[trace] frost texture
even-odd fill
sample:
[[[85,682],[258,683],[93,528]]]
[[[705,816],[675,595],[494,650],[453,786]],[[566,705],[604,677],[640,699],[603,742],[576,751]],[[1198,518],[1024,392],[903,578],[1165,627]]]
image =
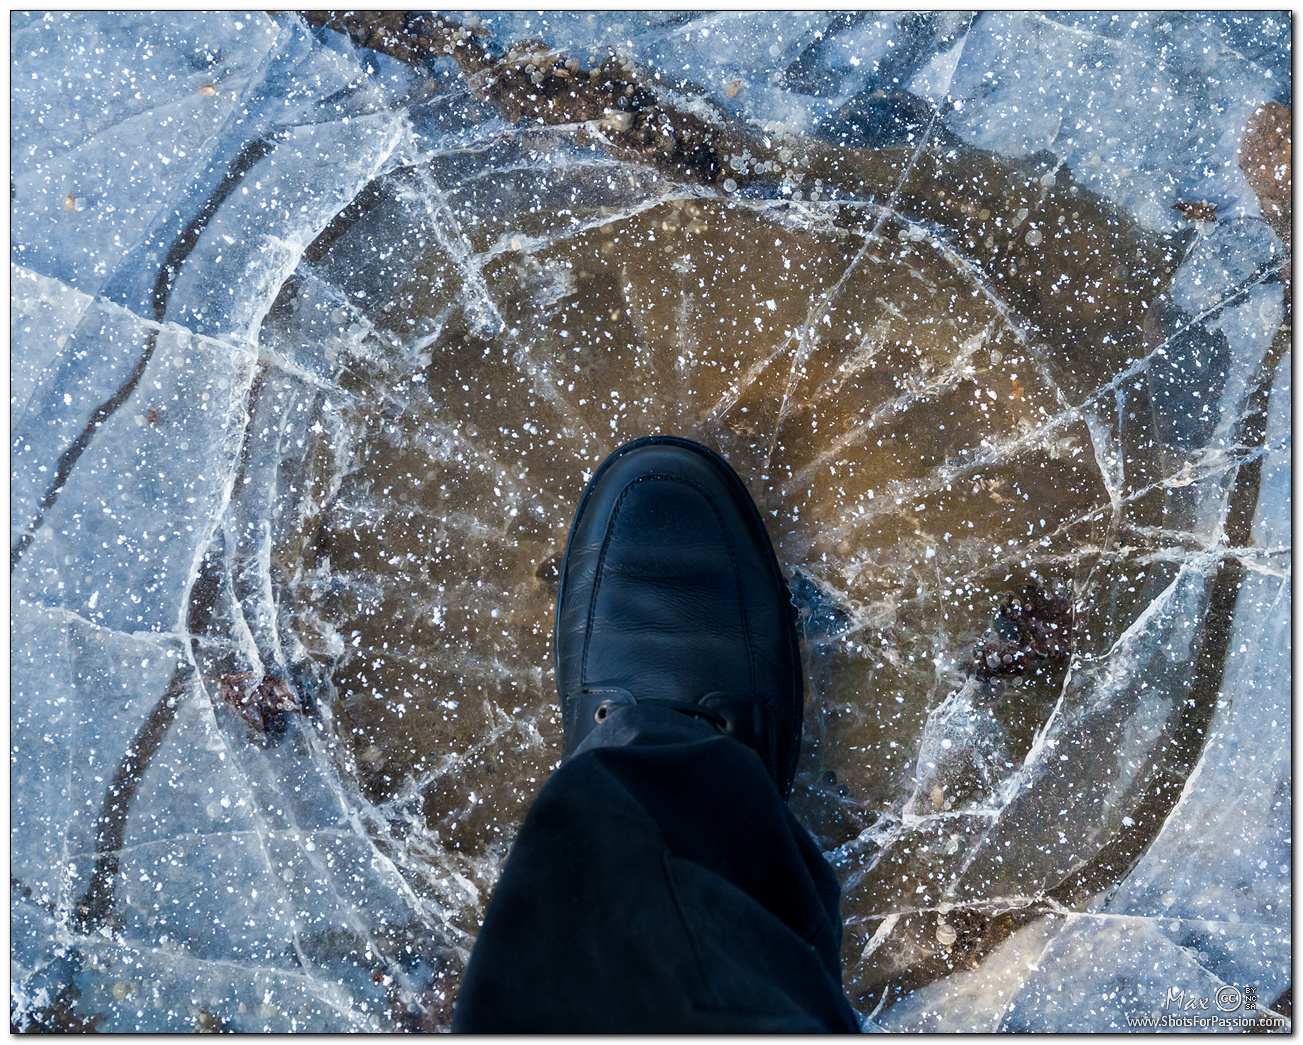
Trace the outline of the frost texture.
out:
[[[1287,14],[575,14],[507,13],[481,21],[489,58],[534,38],[574,64],[494,69],[540,88],[600,66],[630,84],[631,109],[557,112],[516,122],[528,92],[495,96],[450,58],[262,13],[13,16],[12,586],[12,1015],[23,1029],[361,1031],[446,1028],[469,948],[516,826],[560,754],[548,645],[557,560],[585,477],[620,442],[657,430],[694,436],[729,456],[767,516],[805,626],[808,691],[803,756],[792,805],[826,849],[844,883],[846,989],[868,1024],[895,1030],[1105,1031],[1161,1008],[1170,987],[1208,998],[1224,985],[1253,986],[1264,1008],[1290,987],[1290,361],[1277,241],[1235,161],[1245,122],[1263,100],[1290,101]],[[1072,651],[1005,670],[991,651],[1018,651],[1009,600],[1063,592]],[[1175,202],[1217,202],[1216,224],[1182,222]]]

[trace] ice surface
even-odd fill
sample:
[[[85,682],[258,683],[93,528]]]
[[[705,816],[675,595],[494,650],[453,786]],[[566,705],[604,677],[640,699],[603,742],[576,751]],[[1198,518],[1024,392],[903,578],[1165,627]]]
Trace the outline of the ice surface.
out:
[[[1235,160],[1243,125],[1265,96],[1274,94],[1271,79],[1289,71],[1269,57],[1286,42],[1278,35],[1290,23],[1287,14],[1266,15],[1256,26],[1259,51],[1251,59],[1219,36],[1210,18],[1163,12],[1080,12],[1060,14],[997,12],[983,15],[980,33],[970,33],[945,91],[956,110],[947,123],[966,140],[1016,156],[1049,150],[1087,185],[1120,202],[1147,228],[1175,226],[1179,219],[1163,201],[1194,196],[1252,215],[1257,203]],[[1017,82],[1037,84],[1033,96]]]
[[[461,972],[513,832],[561,750],[549,646],[557,561],[584,478],[620,442],[657,430],[691,435],[729,456],[766,514],[805,626],[808,696],[802,761],[792,802],[843,878],[846,988],[868,1025],[890,1030],[1116,1030],[1162,1009],[1172,988],[1197,998],[1252,986],[1264,1008],[1290,988],[1290,387],[1288,247],[1267,224],[1236,156],[1250,116],[1265,101],[1291,102],[1288,13],[505,13],[454,26],[396,15],[317,26],[289,13],[14,15],[11,370],[12,724],[12,1012],[16,1027],[121,1031],[446,1029]],[[1217,204],[1214,222],[1183,220],[1176,203]]]

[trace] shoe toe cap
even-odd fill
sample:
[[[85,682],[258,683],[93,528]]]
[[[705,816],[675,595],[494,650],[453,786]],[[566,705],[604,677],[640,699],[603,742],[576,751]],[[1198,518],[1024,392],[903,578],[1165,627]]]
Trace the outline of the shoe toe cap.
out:
[[[771,704],[778,730],[799,736],[802,687],[794,629],[786,589],[764,526],[743,484],[726,463],[695,443],[670,439],[632,444],[612,457],[598,471],[581,501],[563,564],[557,616],[557,683],[568,718],[567,697],[585,687],[618,686],[642,700],[694,702],[714,691],[751,692]]]

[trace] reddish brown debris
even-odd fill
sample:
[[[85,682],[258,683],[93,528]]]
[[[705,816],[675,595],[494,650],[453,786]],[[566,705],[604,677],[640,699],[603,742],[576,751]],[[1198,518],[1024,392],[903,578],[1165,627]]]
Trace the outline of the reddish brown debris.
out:
[[[234,708],[252,725],[261,732],[266,732],[269,718],[276,713],[285,712],[303,713],[304,709],[287,681],[268,674],[260,675],[253,673],[242,672],[222,675],[218,680],[218,696]]]
[[[1197,203],[1191,202],[1181,202],[1173,205],[1171,209],[1181,212],[1182,218],[1187,221],[1194,221],[1199,220],[1207,222],[1215,222],[1218,205],[1214,203],[1202,202]]]
[[[1013,626],[1017,633],[1015,638],[1007,642],[991,642],[978,645],[973,654],[978,676],[985,677],[1022,674],[1028,667],[1038,663],[1060,659],[1069,655],[1073,644],[1073,612],[1071,599],[1030,585],[1020,598],[1011,599],[1001,608],[1000,619]]]

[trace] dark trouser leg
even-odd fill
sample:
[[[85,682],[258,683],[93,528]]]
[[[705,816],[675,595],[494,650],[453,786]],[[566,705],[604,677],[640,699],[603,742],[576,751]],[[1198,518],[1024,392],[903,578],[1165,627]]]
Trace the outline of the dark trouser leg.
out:
[[[841,929],[838,885],[816,845],[788,810],[756,754],[701,720],[656,706],[638,706],[614,713],[545,784],[522,826],[490,905],[455,1008],[454,1030],[477,1032],[858,1031],[858,1023],[842,991],[839,956]]]

